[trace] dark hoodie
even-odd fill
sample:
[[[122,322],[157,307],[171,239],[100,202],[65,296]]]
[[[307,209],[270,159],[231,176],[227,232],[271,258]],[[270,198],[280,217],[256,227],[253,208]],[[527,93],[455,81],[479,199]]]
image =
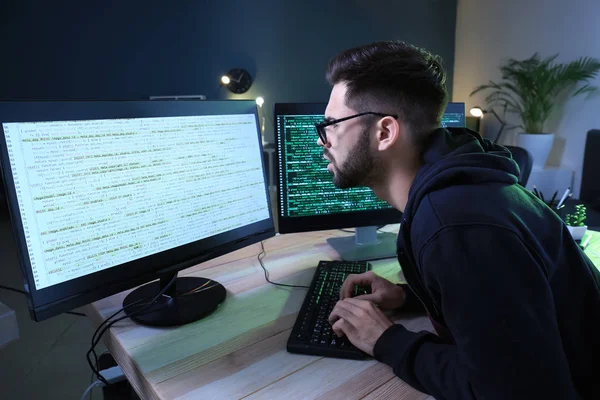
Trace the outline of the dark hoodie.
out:
[[[516,182],[519,170],[507,149],[483,139],[475,132],[465,129],[450,128],[435,130],[423,154],[423,163],[411,187],[398,238],[398,258],[412,295],[416,296],[426,308],[438,335],[427,332],[414,333],[397,324],[385,331],[374,347],[375,358],[393,367],[395,374],[415,388],[439,399],[557,399],[600,399],[600,380],[597,376],[600,360],[600,294],[595,267],[574,241],[560,218],[549,208]]]

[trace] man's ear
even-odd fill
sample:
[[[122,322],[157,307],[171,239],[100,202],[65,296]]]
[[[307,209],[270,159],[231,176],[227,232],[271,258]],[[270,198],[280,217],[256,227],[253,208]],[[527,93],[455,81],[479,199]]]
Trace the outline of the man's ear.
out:
[[[397,120],[392,117],[388,116],[381,119],[377,125],[378,130],[376,135],[377,141],[378,150],[383,151],[388,149],[395,145],[395,143],[402,139],[404,132],[403,125]]]

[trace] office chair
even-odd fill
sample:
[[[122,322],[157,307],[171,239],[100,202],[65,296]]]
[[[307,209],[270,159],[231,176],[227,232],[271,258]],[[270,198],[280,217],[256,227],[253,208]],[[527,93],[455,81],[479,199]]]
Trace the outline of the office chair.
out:
[[[586,143],[584,153],[583,165],[579,199],[584,202],[589,203],[593,208],[600,209],[600,130],[596,129],[587,131]]]
[[[512,154],[513,159],[516,161],[519,166],[520,170],[519,182],[518,183],[525,187],[529,178],[532,169],[533,163],[533,157],[529,151],[521,147],[505,145],[505,146]]]

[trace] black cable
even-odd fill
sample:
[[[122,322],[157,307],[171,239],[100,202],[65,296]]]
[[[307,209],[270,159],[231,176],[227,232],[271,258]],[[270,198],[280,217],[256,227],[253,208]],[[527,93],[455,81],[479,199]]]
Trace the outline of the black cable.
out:
[[[108,383],[105,379],[100,373],[98,364],[99,362],[99,358],[95,351],[95,347],[96,347],[105,331],[117,322],[128,317],[129,316],[122,317],[109,323],[101,332],[96,339],[96,336],[102,327],[104,325],[118,314],[123,311],[124,311],[126,307],[123,307],[102,322],[98,327],[94,333],[92,337],[91,347],[86,354],[86,359],[90,368],[97,378],[101,381],[107,385]],[[92,363],[90,356],[92,353],[94,357],[95,367]],[[140,299],[139,301],[129,304],[128,307],[135,304],[139,303]]]
[[[1,285],[0,284],[0,289],[3,289],[11,291],[18,293],[27,295],[27,293],[25,291],[9,287]]]
[[[130,304],[126,307],[121,308],[116,312],[102,322],[98,327],[94,333],[92,337],[91,345],[90,349],[86,354],[86,359],[91,370],[97,377],[100,380],[107,385],[105,378],[100,374],[98,365],[99,361],[98,356],[95,351],[95,348],[105,331],[109,328],[115,323],[127,317],[121,318],[114,321],[108,324],[102,331],[96,339],[96,336],[102,327],[104,325],[113,318],[128,307],[139,303],[142,299]],[[90,354],[94,354],[95,368],[90,358]]]
[[[92,339],[91,347],[86,354],[86,358],[90,367],[99,380],[105,384],[109,384],[100,373],[98,366],[98,357],[95,352],[95,348],[99,342],[104,333],[116,323],[122,320],[142,313],[149,307],[175,282],[176,276],[174,276],[172,280],[155,296],[153,300],[148,303],[142,305],[142,308],[128,315],[120,317],[112,321],[109,321],[112,319],[126,308],[134,305],[143,300],[139,300],[120,309],[102,322],[93,334]],[[266,254],[263,241],[261,241],[261,253],[258,254],[257,258],[264,271],[266,280],[273,285],[296,288],[303,288],[310,289],[310,286],[282,284],[270,281],[267,274],[267,271],[262,261],[262,259]],[[93,353],[96,365],[95,368],[90,357]],[[106,324],[104,328],[101,327]]]
[[[257,257],[260,264],[264,271],[266,281],[274,285],[287,287],[298,288],[303,288],[310,289],[310,287],[309,286],[297,285],[292,285],[277,283],[270,281],[268,277],[266,268],[263,264],[261,256],[264,257],[266,254],[264,247],[263,241],[261,241],[261,249],[262,249],[261,253],[259,253]]]
[[[86,354],[86,358],[90,367],[100,381],[102,381],[106,386],[108,383],[100,373],[98,366],[98,357],[95,351],[95,348],[106,331],[116,323],[127,318],[138,315],[147,310],[151,305],[155,303],[157,299],[163,295],[172,285],[176,281],[177,275],[174,275],[170,282],[148,303],[142,304],[142,308],[122,317],[116,319],[107,324],[107,323],[118,314],[128,308],[141,302],[141,299],[126,306],[120,309],[101,323],[96,330],[92,337],[91,347]],[[96,367],[92,364],[90,356],[92,353],[95,359]],[[106,324],[106,325],[100,332],[100,328]]]
[[[25,291],[14,288],[9,287],[2,285],[0,285],[0,289],[11,291],[22,294],[27,295],[27,294]],[[75,312],[65,312],[65,314],[68,314],[80,316],[87,317],[86,315],[81,313]]]
[[[90,367],[99,380],[103,381],[104,378],[101,376],[98,365],[99,360],[94,348],[98,345],[103,334],[116,323],[130,317],[141,315],[153,304],[154,304],[159,297],[165,293],[176,280],[177,276],[174,276],[173,278],[150,302],[141,304],[141,308],[138,310],[112,321],[98,333],[104,324],[105,324],[125,309],[138,304],[145,299],[141,299],[126,306],[120,309],[105,320],[98,326],[92,337],[92,342],[90,350],[86,353],[86,358]],[[93,354],[95,359],[95,369],[90,358],[90,354]],[[208,286],[210,287],[200,290],[206,290],[215,286]],[[186,293],[181,296],[187,295]],[[155,310],[149,312],[155,312]]]
[[[86,357],[88,364],[92,370],[93,374],[96,374],[97,378],[102,381],[104,378],[101,376],[98,365],[99,360],[95,350],[95,348],[100,341],[102,335],[116,323],[124,319],[134,316],[141,315],[166,291],[170,288],[175,281],[177,276],[174,276],[172,280],[156,295],[152,301],[140,305],[142,308],[127,315],[112,321],[99,333],[100,329],[109,321],[127,308],[136,305],[145,299],[141,299],[126,306],[111,315],[100,324],[92,336],[92,341],[90,350],[86,353]],[[94,354],[95,364],[95,368],[90,358],[90,354]],[[209,286],[211,289],[213,286]],[[183,294],[184,297],[187,294]],[[202,290],[209,289],[207,288]]]
[[[66,312],[66,314],[74,315],[79,316],[86,317],[88,316],[82,313],[74,312]]]

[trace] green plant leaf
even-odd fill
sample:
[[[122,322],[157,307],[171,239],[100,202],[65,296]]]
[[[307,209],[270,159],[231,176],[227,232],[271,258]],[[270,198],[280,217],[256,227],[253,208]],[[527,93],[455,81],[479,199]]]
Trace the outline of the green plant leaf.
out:
[[[588,84],[585,84],[585,85],[581,87],[574,92],[572,96],[574,97],[581,94],[588,93],[592,93],[598,90],[597,89],[596,87],[592,87]]]
[[[544,131],[544,126],[558,105],[556,100],[562,92],[571,90],[579,84],[583,84],[571,94],[575,96],[594,92],[598,88],[591,86],[588,82],[596,77],[600,70],[600,61],[590,57],[583,57],[568,63],[555,63],[558,53],[542,59],[538,52],[532,56],[524,60],[510,59],[500,66],[502,81],[498,82],[490,81],[486,84],[477,87],[471,92],[471,96],[483,91],[491,91],[485,98],[488,107],[502,107],[505,113],[516,113],[520,119],[522,123],[508,128],[520,127],[529,133],[539,133]]]

